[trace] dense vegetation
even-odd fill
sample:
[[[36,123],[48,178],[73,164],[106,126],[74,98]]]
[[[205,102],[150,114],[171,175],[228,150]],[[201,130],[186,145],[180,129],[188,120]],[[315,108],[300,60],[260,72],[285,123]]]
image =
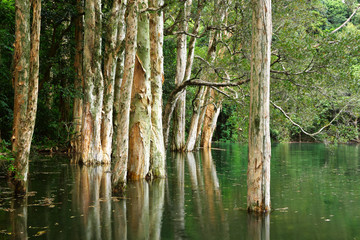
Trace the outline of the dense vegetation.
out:
[[[273,28],[271,94],[271,101],[281,107],[293,121],[297,123],[310,133],[316,132],[331,121],[341,110],[342,112],[332,123],[319,134],[312,138],[301,132],[300,128],[293,124],[276,108],[271,108],[271,136],[274,141],[313,141],[340,142],[359,141],[360,106],[358,93],[360,92],[359,33],[359,14],[355,14],[346,25],[334,33],[332,32],[347,20],[357,7],[357,1],[326,0],[322,1],[301,1],[273,1]],[[73,128],[72,121],[72,107],[74,97],[82,94],[74,88],[75,71],[74,65],[75,38],[74,38],[76,10],[76,2],[72,0],[44,1],[42,8],[41,42],[40,49],[40,90],[34,140],[34,145],[68,147]],[[249,59],[251,31],[250,8],[246,2],[233,1],[228,18],[228,24],[232,36],[219,44],[227,47],[222,56],[218,56],[212,67],[229,71],[232,78],[249,79]],[[0,122],[1,139],[6,142],[10,141],[12,124],[13,96],[11,69],[14,37],[14,16],[15,12],[13,0],[3,0],[0,4]],[[248,109],[249,101],[248,86],[244,85],[237,90],[237,99],[225,97],[213,140],[222,141],[247,141]],[[167,3],[165,14],[165,38],[164,43],[165,69],[164,93],[163,98],[165,103],[174,86],[176,59],[176,37],[170,29],[175,20],[177,5],[171,1]],[[214,7],[210,1],[204,6],[200,31],[194,54],[204,59],[206,58],[209,34],[206,28]],[[191,122],[192,103],[198,87],[190,87],[187,92],[187,123]],[[193,75],[204,66],[204,62],[195,57]],[[109,17],[110,2],[105,1],[103,9],[105,19]],[[196,7],[193,7],[190,22],[191,28],[196,15]]]

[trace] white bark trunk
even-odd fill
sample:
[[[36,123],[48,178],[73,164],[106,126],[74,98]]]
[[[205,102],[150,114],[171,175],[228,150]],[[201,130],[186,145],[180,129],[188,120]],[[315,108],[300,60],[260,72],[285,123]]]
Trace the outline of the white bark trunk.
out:
[[[270,69],[271,47],[272,28],[271,11],[271,0],[252,0],[253,8],[252,46],[251,69],[250,104],[249,131],[249,150],[248,161],[247,184],[248,188],[247,199],[247,206],[249,211],[262,212],[270,211],[270,160],[271,156],[270,133],[270,129],[269,125],[270,119],[269,105],[270,99]]]
[[[163,67],[163,11],[150,13],[150,36],[151,74],[151,87],[152,97],[151,122],[152,126],[151,137],[150,162],[150,168],[149,175],[156,177],[165,177],[165,151],[162,121],[162,85],[164,72]],[[155,8],[157,8],[163,4],[163,0],[151,0],[149,6]]]
[[[129,125],[130,113],[131,95],[133,83],[135,60],[137,41],[137,25],[138,21],[137,18],[138,6],[136,0],[129,0],[127,5],[126,24],[127,25],[125,41],[125,53],[124,72],[121,84],[120,92],[115,93],[120,97],[119,105],[115,104],[114,134],[114,142],[112,159],[113,171],[112,178],[113,190],[114,192],[123,191],[127,176],[129,140]]]
[[[128,175],[128,179],[136,180],[145,178],[149,171],[150,161],[150,148],[151,126],[151,87],[150,78],[151,74],[150,57],[149,21],[149,14],[146,10],[138,15],[138,42],[137,55],[135,64],[134,79],[131,100],[131,105],[129,131],[129,154]],[[140,0],[139,5],[144,9],[148,7],[148,0]]]

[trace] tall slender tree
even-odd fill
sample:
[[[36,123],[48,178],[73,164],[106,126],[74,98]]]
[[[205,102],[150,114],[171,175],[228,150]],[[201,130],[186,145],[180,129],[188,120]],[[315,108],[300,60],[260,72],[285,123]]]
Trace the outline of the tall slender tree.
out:
[[[150,148],[151,126],[151,87],[150,78],[151,74],[150,57],[149,21],[148,4],[148,0],[139,0],[140,13],[138,15],[137,51],[136,57],[132,91],[129,130],[129,154],[128,175],[128,179],[136,180],[145,178],[149,171],[150,163]]]
[[[11,181],[14,187],[15,194],[22,195],[26,193],[27,189],[30,147],[34,130],[37,107],[39,67],[39,51],[40,37],[41,15],[41,0],[35,0],[31,1],[33,10],[33,15],[30,35],[30,1],[26,0],[17,0],[15,3],[16,10],[15,17],[16,26],[15,33],[15,49],[13,61],[14,66],[13,76],[14,94],[14,116],[12,142],[12,148],[15,158],[14,165],[16,169],[10,172]]]
[[[101,37],[102,21],[101,0],[86,0],[85,5],[84,44],[84,57],[83,61],[84,73],[84,97],[82,123],[82,156],[81,161],[85,164],[103,163],[103,154],[101,142],[101,121],[103,101],[103,93],[104,87],[103,76],[101,66],[102,55],[101,54]]]
[[[252,20],[252,36],[251,75],[250,100],[249,132],[248,149],[249,147],[248,160],[247,183],[248,188],[247,197],[247,205],[248,211],[262,212],[266,212],[270,211],[270,161],[271,155],[270,134],[270,130],[269,126],[270,118],[269,106],[270,102],[270,71],[271,41],[272,35],[271,0],[252,0],[253,15]]]
[[[192,0],[188,0],[180,4],[182,5],[179,11],[180,17],[180,21],[178,29],[179,33],[177,37],[177,56],[176,69],[175,84],[178,85],[184,81],[185,74],[187,61],[187,37],[186,33],[188,29],[188,16],[189,18],[192,2]],[[178,98],[174,111],[173,126],[173,133],[172,150],[177,151],[182,151],[185,145],[185,116],[186,110],[185,106],[186,102],[186,90],[184,90]]]
[[[150,13],[150,46],[151,68],[151,91],[152,95],[151,114],[151,122],[152,126],[151,135],[150,158],[150,168],[149,175],[155,177],[165,177],[165,150],[163,133],[162,118],[162,85],[164,73],[163,64],[163,11],[161,10]],[[164,4],[164,0],[150,0],[149,5],[150,8],[159,8]]]
[[[124,69],[121,83],[121,87],[116,87],[116,94],[119,98],[119,102],[114,107],[115,112],[114,117],[114,129],[112,163],[113,167],[112,182],[114,191],[123,191],[127,177],[129,142],[129,126],[131,95],[133,83],[135,62],[137,43],[138,21],[137,17],[138,13],[138,4],[137,0],[129,0],[127,4],[126,17],[126,23],[125,52]]]
[[[84,85],[83,70],[83,38],[84,40],[83,31],[83,18],[84,20],[83,13],[84,9],[83,4],[83,0],[76,0],[77,8],[77,15],[75,21],[75,37],[76,45],[75,49],[76,49],[74,62],[74,66],[76,74],[74,82],[74,87],[77,92],[75,99],[74,97],[73,110],[73,116],[74,132],[71,143],[74,152],[79,153],[81,150],[81,132],[82,112],[83,104],[82,97]]]

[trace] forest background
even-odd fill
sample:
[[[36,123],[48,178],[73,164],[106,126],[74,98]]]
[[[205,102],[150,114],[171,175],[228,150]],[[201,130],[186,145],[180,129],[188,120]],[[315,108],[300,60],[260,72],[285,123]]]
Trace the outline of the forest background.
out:
[[[359,51],[360,41],[358,1],[324,0],[307,1],[275,0],[273,4],[273,27],[271,73],[271,137],[273,141],[285,142],[296,141],[319,141],[336,143],[359,142],[360,104],[360,66]],[[76,46],[75,31],[75,20],[78,15],[76,0],[48,0],[42,2],[41,24],[39,94],[38,109],[32,146],[44,149],[68,149],[75,130],[73,116],[74,98],[82,98],[82,93],[75,87],[76,71],[74,66]],[[230,1],[228,8],[227,24],[212,22],[217,7],[214,1],[204,1],[201,7],[201,19],[197,37],[192,77],[205,72],[208,81],[219,81],[228,76],[234,80],[245,80],[250,78],[251,27],[251,10],[250,1]],[[0,5],[0,139],[3,147],[9,147],[12,132],[14,97],[12,82],[12,64],[15,35],[15,13],[14,0],[1,0]],[[238,87],[219,89],[218,96],[221,100],[221,109],[212,141],[247,142],[249,117],[249,84],[244,84]],[[177,44],[178,33],[173,29],[176,24],[176,18],[182,1],[164,1],[164,70],[163,97],[164,107],[175,85]],[[208,51],[211,28],[216,26],[230,34],[217,44],[219,51],[213,63],[206,62]],[[195,99],[199,86],[188,86],[186,96],[186,135],[189,129]],[[190,39],[199,8],[198,4],[194,0],[188,20],[189,26],[188,40]],[[104,22],[108,21],[111,12],[112,0],[103,2],[103,16]],[[349,19],[347,25],[341,25]],[[321,130],[318,134],[311,134]]]

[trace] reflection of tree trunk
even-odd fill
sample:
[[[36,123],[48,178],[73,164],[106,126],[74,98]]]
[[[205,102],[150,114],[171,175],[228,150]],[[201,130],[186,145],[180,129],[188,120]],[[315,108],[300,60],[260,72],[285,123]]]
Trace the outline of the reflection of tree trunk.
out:
[[[128,27],[126,28],[125,49],[125,56],[123,76],[121,86],[114,95],[119,95],[119,106],[115,105],[114,128],[112,163],[113,167],[112,182],[114,192],[118,191],[123,192],[127,176],[129,140],[129,120],[130,112],[131,96],[134,74],[137,34],[137,12],[138,10],[137,1],[133,0],[129,0],[127,4],[126,17],[126,24]]]
[[[28,218],[27,209],[27,197],[26,197],[22,199],[16,199],[16,198],[11,201],[11,208],[15,210],[10,213],[10,219],[12,226],[12,239],[17,240],[21,240],[28,239],[27,226],[27,216]]]
[[[270,98],[270,70],[271,48],[272,27],[271,14],[271,0],[260,1],[258,0],[252,0],[253,11],[252,38],[251,78],[250,95],[249,133],[248,147],[249,149],[248,160],[247,183],[248,188],[247,197],[247,206],[249,211],[254,211],[259,212],[270,211],[270,160],[271,156],[270,133],[270,114],[269,110]]]
[[[127,223],[126,210],[127,212],[126,204],[126,200],[121,200],[117,202],[115,201],[112,203],[113,207],[113,218],[114,222],[113,223],[113,235],[112,239],[117,239],[126,240],[127,238]]]
[[[256,214],[250,214],[252,213],[248,214],[248,239],[259,240],[270,240],[270,216],[269,214],[265,214],[265,216]]]
[[[148,183],[144,180],[139,181],[133,182],[128,184],[127,195],[130,199],[127,210],[128,228],[131,231],[128,231],[128,239],[148,239],[150,231],[149,220],[149,187]]]
[[[131,99],[131,105],[129,129],[129,154],[128,175],[128,179],[136,180],[145,178],[149,171],[150,161],[150,148],[151,126],[151,87],[150,78],[151,74],[150,57],[149,21],[149,13],[145,11],[138,14],[138,24],[137,41],[138,45],[135,66],[132,92]],[[148,0],[140,0],[139,5],[143,8],[148,8]]]
[[[100,215],[101,229],[101,233],[102,239],[111,239],[111,231],[112,233],[111,224],[111,182],[110,165],[104,165],[102,171],[102,175],[100,189]]]
[[[151,183],[150,188],[150,232],[149,239],[156,240],[160,240],[161,238],[161,232],[162,218],[164,209],[165,191],[165,180],[163,179],[156,179]]]
[[[205,198],[207,199],[208,203],[209,223],[210,228],[206,231],[216,233],[213,231],[219,231],[224,238],[225,239],[229,238],[228,225],[224,212],[221,195],[220,187],[215,165],[212,158],[211,151],[204,149],[203,154],[203,165],[205,188],[205,194],[206,194]],[[220,226],[217,221],[218,221],[219,217],[221,220]]]
[[[185,227],[185,177],[184,160],[185,162],[184,155],[181,153],[177,153],[175,157],[175,161],[176,167],[175,165],[176,173],[176,182],[175,180],[176,186],[174,187],[175,195],[175,199],[173,209],[174,207],[174,212],[173,210],[175,221],[174,219],[174,224],[175,230],[174,228],[175,239],[184,239]]]
[[[150,167],[150,176],[159,177],[165,177],[165,151],[162,121],[162,84],[164,71],[163,68],[163,11],[157,11],[150,14],[150,40],[151,46],[150,50],[151,62],[151,85],[152,99],[151,120],[152,128],[151,132]],[[150,0],[149,7],[156,8],[163,5],[164,0]]]
[[[76,172],[74,179],[75,180],[72,200],[74,212],[78,212],[82,216],[81,219],[79,231],[77,234],[77,238],[93,239],[111,239],[111,183],[109,170],[110,166],[89,166],[79,166],[75,165],[74,167]]]
[[[203,205],[201,201],[199,185],[198,176],[198,171],[202,171],[197,167],[196,161],[197,159],[198,163],[200,160],[198,154],[196,160],[195,159],[194,153],[190,152],[186,153],[186,158],[188,166],[190,177],[192,187],[192,191],[194,195],[194,205],[197,212],[198,218],[200,222],[201,230],[204,231],[204,218],[202,212],[202,207]],[[200,165],[197,166],[200,167]]]

